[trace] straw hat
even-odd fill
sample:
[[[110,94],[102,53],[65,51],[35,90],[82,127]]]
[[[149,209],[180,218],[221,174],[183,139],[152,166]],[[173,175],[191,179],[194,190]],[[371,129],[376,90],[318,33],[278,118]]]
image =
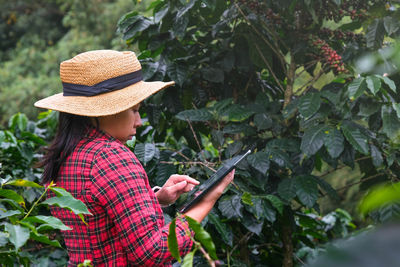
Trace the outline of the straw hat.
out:
[[[63,92],[40,100],[33,104],[37,107],[54,110],[78,115],[94,117],[110,115],[118,113],[128,109],[134,106],[161,89],[174,85],[174,81],[168,82],[144,82],[142,76],[140,63],[133,52],[129,51],[120,52],[111,50],[97,50],[79,54],[71,59],[65,61],[60,64],[60,77],[63,84]]]

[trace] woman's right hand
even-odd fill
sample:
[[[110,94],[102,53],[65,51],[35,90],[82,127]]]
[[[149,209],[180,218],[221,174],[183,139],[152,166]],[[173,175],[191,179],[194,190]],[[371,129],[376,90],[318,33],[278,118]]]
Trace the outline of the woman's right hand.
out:
[[[228,175],[224,177],[222,181],[210,191],[195,205],[189,210],[184,214],[190,217],[191,217],[199,222],[200,222],[206,217],[213,207],[224,191],[230,184],[233,181],[234,177],[235,170],[232,170]]]

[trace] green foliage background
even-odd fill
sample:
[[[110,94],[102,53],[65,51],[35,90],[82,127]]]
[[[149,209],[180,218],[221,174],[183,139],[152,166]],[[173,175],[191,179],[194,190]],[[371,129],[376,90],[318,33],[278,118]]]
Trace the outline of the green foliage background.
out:
[[[13,113],[20,112],[27,114],[30,119],[36,118],[39,111],[32,106],[36,100],[61,91],[62,89],[59,77],[59,65],[61,61],[68,59],[83,51],[99,49],[110,49],[123,50],[127,47],[115,32],[118,19],[125,13],[132,8],[132,1],[128,0],[109,1],[95,0],[77,1],[73,0],[63,1],[54,0],[50,1],[13,1],[1,0],[0,23],[1,34],[0,45],[0,100],[1,104],[0,111],[0,123],[4,125]],[[144,10],[144,6],[138,8]]]
[[[256,150],[236,171],[235,181],[202,224],[193,226],[200,230],[202,243],[213,258],[217,257],[227,266],[302,266],[316,258],[332,240],[357,234],[356,229],[368,231],[367,225],[389,221],[400,215],[400,207],[395,196],[400,168],[399,164],[400,102],[397,90],[399,55],[396,39],[400,33],[398,4],[389,1],[337,0],[239,1],[193,0],[150,1],[140,2],[126,0],[13,1],[0,1],[3,7],[0,11],[0,115],[4,131],[0,131],[1,188],[12,186],[8,181],[22,178],[32,182],[38,181],[40,170],[32,168],[54,132],[56,113],[39,114],[32,104],[36,100],[62,90],[57,70],[59,63],[83,51],[94,49],[130,49],[136,52],[143,65],[145,80],[175,80],[177,85],[161,92],[143,103],[142,114],[144,125],[138,132],[135,140],[128,143],[144,166],[153,185],[162,185],[172,173],[186,173],[204,182],[221,164],[247,146],[255,144]],[[62,254],[65,262],[65,252],[46,247],[46,255],[42,255],[36,242],[16,247],[7,228],[0,228],[0,247],[15,248],[15,253],[4,256],[10,264],[37,264],[34,259],[57,265],[49,251]],[[363,194],[382,181],[390,185],[372,196],[387,196],[376,202],[367,197],[364,202],[365,218],[357,214],[356,205]],[[9,215],[0,217],[4,222],[19,226],[20,220],[7,202],[0,208]],[[183,264],[199,266],[207,262],[197,246]],[[41,194],[34,187],[19,191],[32,207]],[[167,222],[173,221],[178,207],[186,200],[184,195],[176,204],[164,210]],[[46,215],[46,210],[37,209],[34,213]],[[213,242],[206,238],[207,232],[212,236]],[[340,241],[336,247],[347,248]],[[176,247],[171,239],[171,248]]]

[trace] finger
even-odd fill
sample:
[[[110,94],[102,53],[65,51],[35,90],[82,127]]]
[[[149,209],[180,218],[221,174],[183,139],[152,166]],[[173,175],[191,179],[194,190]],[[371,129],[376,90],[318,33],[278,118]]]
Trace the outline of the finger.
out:
[[[196,185],[200,183],[200,182],[195,179],[190,177],[191,176],[185,175],[173,174],[175,175],[171,175],[169,179],[170,179],[175,183],[177,183],[183,181],[187,181],[188,183]]]
[[[188,183],[186,181],[182,181],[170,187],[170,190],[173,192],[177,192],[182,190],[186,187]]]
[[[187,184],[185,188],[184,187],[183,192],[188,192],[192,190],[194,190],[192,189],[196,186],[192,184]]]
[[[201,184],[200,183],[199,181],[195,179],[190,177],[191,176],[185,175],[183,176],[185,176],[185,180],[189,183],[195,185]]]
[[[225,184],[229,184],[233,181],[235,172],[235,169],[233,170],[228,174],[224,177],[223,182]]]

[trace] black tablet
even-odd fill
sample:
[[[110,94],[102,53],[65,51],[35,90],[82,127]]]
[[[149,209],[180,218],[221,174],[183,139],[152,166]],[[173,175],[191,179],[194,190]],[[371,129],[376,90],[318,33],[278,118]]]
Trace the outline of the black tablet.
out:
[[[221,167],[213,174],[211,176],[208,180],[201,184],[197,186],[191,191],[188,194],[188,199],[186,203],[180,208],[179,212],[183,213],[187,211],[203,198],[210,190],[220,182],[221,182],[223,178],[233,170],[239,162],[240,162],[247,156],[252,152],[249,149],[247,152],[241,155],[236,156],[224,163],[222,167]]]

